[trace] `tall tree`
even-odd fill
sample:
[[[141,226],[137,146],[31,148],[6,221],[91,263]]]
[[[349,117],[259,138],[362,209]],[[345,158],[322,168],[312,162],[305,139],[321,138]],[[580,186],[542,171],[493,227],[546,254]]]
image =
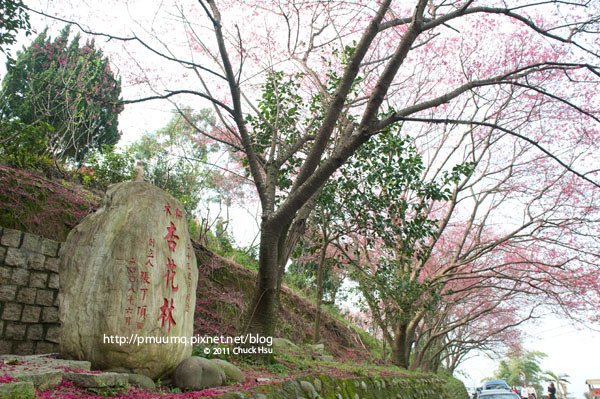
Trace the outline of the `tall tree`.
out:
[[[18,53],[14,65],[9,65],[7,73],[2,82],[2,101],[0,105],[0,111],[4,119],[11,120],[16,119],[25,124],[34,125],[43,122],[52,126],[53,130],[48,131],[48,151],[50,155],[60,159],[67,158],[81,161],[87,152],[104,144],[115,144],[121,135],[118,129],[118,115],[123,109],[120,99],[121,86],[120,81],[111,70],[109,61],[95,45],[93,41],[80,45],[80,36],[76,35],[69,43],[70,26],[66,26],[56,39],[52,40],[45,29],[28,48]]]
[[[164,34],[107,32],[103,35],[131,44],[136,43],[156,57],[182,67],[185,73],[198,79],[152,86],[154,92],[144,99],[190,95],[212,102],[221,117],[221,132],[209,136],[227,143],[245,156],[248,171],[255,183],[262,210],[258,276],[254,296],[248,308],[250,330],[271,336],[274,331],[280,271],[296,241],[295,234],[309,212],[312,200],[324,184],[365,142],[398,122],[405,122],[394,134],[401,135],[420,126],[435,127],[440,135],[447,126],[487,126],[490,130],[479,133],[502,132],[534,145],[539,153],[552,156],[552,162],[589,183],[595,191],[598,187],[598,173],[571,157],[572,142],[578,137],[587,143],[595,141],[599,119],[593,106],[597,99],[598,71],[593,33],[598,14],[596,2],[526,1],[513,4],[491,0],[481,4],[475,1],[415,0],[411,2],[297,2],[231,1],[201,0],[196,5],[177,4],[182,30],[167,25],[178,38],[187,38],[187,50],[168,45]],[[480,107],[480,102],[509,96],[515,99],[520,118],[505,113],[494,119],[502,104],[492,103],[472,118],[468,111]],[[540,138],[553,137],[548,148],[538,142]],[[265,88],[262,97],[253,94],[257,86]],[[142,66],[141,77],[150,73]],[[79,25],[88,32],[89,23]]]

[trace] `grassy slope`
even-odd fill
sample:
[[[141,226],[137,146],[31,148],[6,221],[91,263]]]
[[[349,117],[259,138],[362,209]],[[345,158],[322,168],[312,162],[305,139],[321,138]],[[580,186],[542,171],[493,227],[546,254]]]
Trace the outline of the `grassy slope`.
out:
[[[37,173],[15,169],[0,165],[0,226],[21,230],[59,241],[64,241],[69,231],[85,216],[100,206],[102,193],[92,192],[77,184],[59,179],[49,179]],[[195,333],[202,335],[233,335],[241,333],[238,329],[242,319],[242,313],[249,300],[256,276],[255,272],[247,269],[231,261],[213,254],[196,244],[197,257],[202,260],[199,266],[200,276],[197,297]],[[310,343],[316,309],[314,304],[284,288],[282,295],[281,317],[277,329],[277,335],[288,339],[296,343]],[[366,359],[369,354],[358,335],[346,325],[332,317],[326,315],[323,320],[322,339],[328,352],[338,358],[353,358]]]

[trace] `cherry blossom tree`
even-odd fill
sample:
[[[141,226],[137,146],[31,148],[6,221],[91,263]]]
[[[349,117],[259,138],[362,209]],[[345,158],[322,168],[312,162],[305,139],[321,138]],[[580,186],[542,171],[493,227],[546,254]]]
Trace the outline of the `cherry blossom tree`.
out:
[[[563,190],[592,192],[597,196],[598,169],[582,161],[592,159],[572,150],[598,141],[598,84],[597,47],[598,3],[580,0],[570,1],[431,0],[362,2],[250,1],[204,0],[178,3],[172,10],[157,9],[147,24],[132,25],[134,31],[105,31],[78,15],[80,29],[122,42],[139,66],[128,78],[137,78],[152,92],[133,101],[182,97],[211,102],[220,118],[219,127],[203,133],[243,154],[247,171],[253,180],[262,209],[259,269],[254,296],[248,308],[248,328],[257,333],[273,335],[281,267],[287,260],[320,189],[359,148],[381,132],[392,129],[397,136],[424,131],[437,140],[451,130],[464,130],[466,136],[487,136],[491,144],[501,136],[515,139],[498,154],[486,154],[503,165],[506,173],[523,164],[539,166],[547,178],[496,192],[488,180],[505,179],[501,173],[485,173],[486,179],[465,182],[461,190],[480,192],[452,202],[457,210],[469,201],[479,214],[491,203],[509,202],[541,184],[552,192],[549,199],[543,189],[531,198],[522,223],[509,231],[492,232],[476,217],[463,228],[458,251],[435,254],[438,259],[449,256],[449,262],[428,264],[432,279],[456,281],[446,276],[460,267],[480,268],[478,275],[494,272],[493,254],[503,251],[502,265],[521,265],[540,253],[553,251],[544,244],[561,237],[551,226],[562,231],[579,227],[578,222],[561,218],[566,205]],[[556,278],[571,278],[559,265],[570,259],[570,242],[552,263],[554,274],[540,268],[517,282],[534,290],[537,282],[549,283],[557,296],[563,294]],[[162,69],[144,63],[159,59],[173,71],[180,70],[180,81],[169,80]],[[547,226],[540,228],[531,216],[542,213]],[[443,231],[461,227],[441,218]],[[587,206],[587,194],[582,192],[580,208]],[[489,235],[496,234],[495,244],[486,244]],[[502,107],[510,97],[510,112]],[[519,151],[526,145],[525,161]],[[168,25],[159,15],[169,15]]]

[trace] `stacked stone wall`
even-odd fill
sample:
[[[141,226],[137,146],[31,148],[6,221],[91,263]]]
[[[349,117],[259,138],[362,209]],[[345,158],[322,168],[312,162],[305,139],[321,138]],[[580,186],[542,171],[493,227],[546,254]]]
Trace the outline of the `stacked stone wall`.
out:
[[[0,354],[17,354],[24,355],[57,352],[60,333],[58,306],[59,277],[58,270],[59,261],[58,254],[60,243],[28,233],[0,227]]]

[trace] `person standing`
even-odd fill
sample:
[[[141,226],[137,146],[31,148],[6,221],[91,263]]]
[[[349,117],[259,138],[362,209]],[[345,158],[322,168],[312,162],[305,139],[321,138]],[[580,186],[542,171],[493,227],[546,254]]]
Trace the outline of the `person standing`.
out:
[[[553,383],[551,381],[548,387],[548,389],[549,399],[556,399],[556,389]]]
[[[537,399],[537,394],[535,389],[531,383],[530,383],[527,388],[527,393],[528,399]]]

